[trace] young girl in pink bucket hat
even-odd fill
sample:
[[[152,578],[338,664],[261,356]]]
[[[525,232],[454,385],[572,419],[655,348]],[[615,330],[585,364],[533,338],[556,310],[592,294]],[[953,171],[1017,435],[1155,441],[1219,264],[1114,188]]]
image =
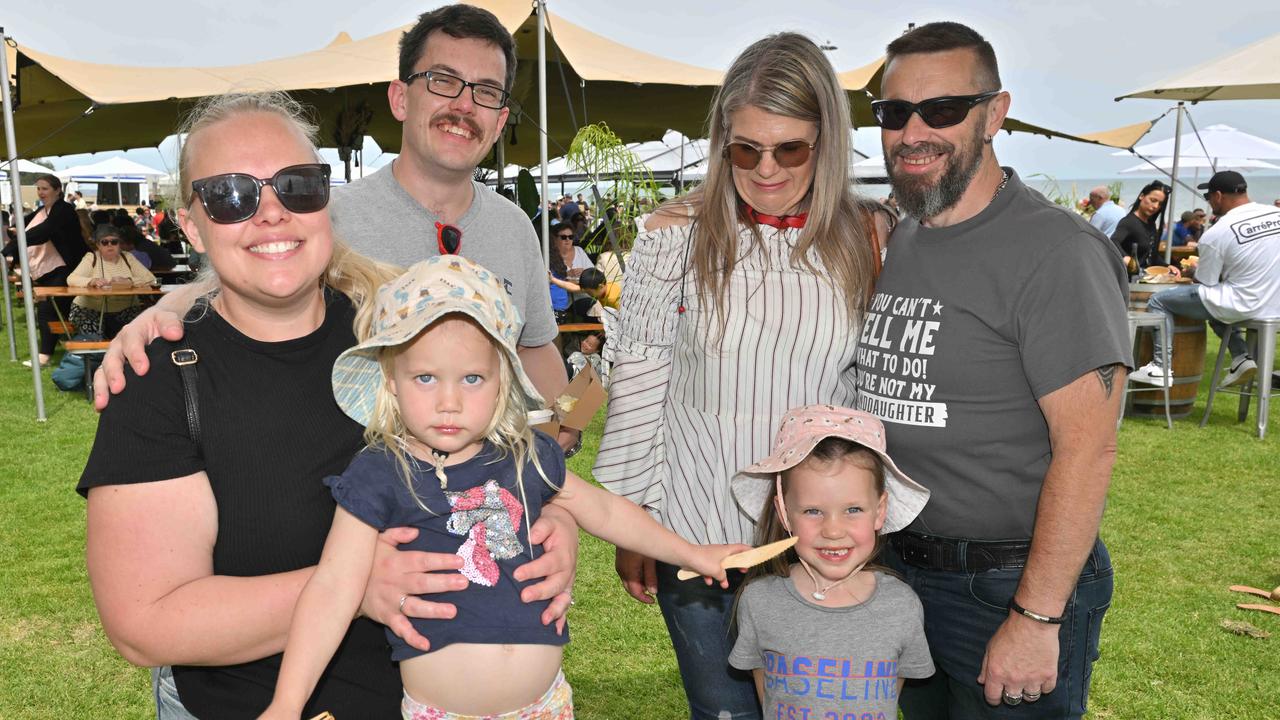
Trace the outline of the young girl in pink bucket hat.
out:
[[[325,479],[339,505],[319,564],[297,602],[274,699],[264,716],[297,718],[357,610],[369,575],[380,530],[415,525],[420,536],[401,548],[461,555],[468,588],[431,597],[457,607],[454,619],[410,619],[432,647],[421,653],[388,630],[387,637],[405,689],[401,715],[412,720],[492,719],[497,720],[562,720],[573,717],[571,690],[560,669],[565,636],[539,620],[547,603],[522,603],[513,570],[540,550],[529,542],[528,531],[545,503],[556,503],[569,511],[582,529],[615,544],[680,564],[728,585],[721,559],[745,546],[694,546],[658,524],[635,504],[587,483],[565,469],[563,452],[552,438],[530,428],[527,412],[543,402],[522,368],[515,347],[523,322],[498,277],[467,259],[451,255],[420,262],[379,290],[369,338],[338,356],[332,376],[335,397],[342,410],[366,427],[366,446],[342,475]]]
[[[930,677],[935,671],[924,635],[922,605],[908,585],[871,564],[882,545],[882,535],[908,525],[926,503],[930,492],[901,472],[885,452],[884,428],[877,418],[861,411],[816,404],[788,411],[782,421],[770,455],[740,472],[730,483],[736,502],[757,521],[757,545],[795,538],[794,548],[751,571],[737,606],[738,639],[730,655],[730,665],[753,672],[766,717],[809,718],[897,718],[897,697],[904,678]]]

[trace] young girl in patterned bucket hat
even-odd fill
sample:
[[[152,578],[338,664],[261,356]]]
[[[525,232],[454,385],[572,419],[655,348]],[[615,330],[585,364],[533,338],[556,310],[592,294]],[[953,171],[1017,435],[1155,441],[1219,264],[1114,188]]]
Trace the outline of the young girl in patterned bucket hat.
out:
[[[767,717],[897,717],[897,696],[904,678],[929,677],[935,670],[924,635],[922,607],[907,584],[870,566],[880,548],[883,533],[897,531],[910,523],[928,501],[928,491],[901,472],[885,452],[884,428],[878,418],[860,411],[818,404],[792,410],[784,416],[770,455],[736,474],[730,485],[740,507],[757,520],[757,545],[795,537],[794,548],[750,572],[737,607],[738,638],[730,656],[730,665],[755,673]]]
[[[565,469],[563,452],[552,438],[529,427],[528,411],[543,404],[515,353],[522,320],[498,277],[460,256],[442,256],[419,263],[378,291],[369,338],[338,357],[332,375],[335,398],[345,413],[366,426],[367,445],[342,475],[325,478],[339,506],[320,562],[297,603],[272,706],[264,717],[297,717],[356,612],[370,572],[379,532],[392,527],[415,526],[420,535],[400,548],[461,555],[468,588],[430,598],[457,606],[454,619],[409,619],[432,644],[428,653],[418,651],[387,630],[393,660],[398,660],[405,692],[401,714],[414,720],[472,718],[560,720],[573,717],[571,690],[559,668],[566,637],[540,621],[547,603],[522,603],[523,584],[511,575],[526,555],[532,559],[541,550],[529,542],[528,531],[545,502],[563,506],[583,529],[610,542],[693,569],[728,585],[720,560],[743,546],[693,546],[656,523],[639,507],[586,482]]]

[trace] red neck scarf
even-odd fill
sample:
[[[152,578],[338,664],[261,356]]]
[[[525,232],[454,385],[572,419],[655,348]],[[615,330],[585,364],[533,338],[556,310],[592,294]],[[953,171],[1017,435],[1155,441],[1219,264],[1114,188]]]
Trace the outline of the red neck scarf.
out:
[[[807,218],[807,212],[791,215],[780,216],[765,214],[759,212],[746,203],[742,203],[741,206],[749,220],[758,225],[767,225],[781,230],[789,228],[804,228]]]

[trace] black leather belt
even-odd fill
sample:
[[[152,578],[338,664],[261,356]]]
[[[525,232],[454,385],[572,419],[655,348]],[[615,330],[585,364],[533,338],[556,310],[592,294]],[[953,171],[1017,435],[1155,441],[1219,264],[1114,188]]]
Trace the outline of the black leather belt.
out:
[[[923,569],[962,572],[981,572],[997,569],[1017,569],[1025,567],[1029,552],[1029,541],[979,541],[936,537],[902,531],[890,536],[891,544],[906,563]]]

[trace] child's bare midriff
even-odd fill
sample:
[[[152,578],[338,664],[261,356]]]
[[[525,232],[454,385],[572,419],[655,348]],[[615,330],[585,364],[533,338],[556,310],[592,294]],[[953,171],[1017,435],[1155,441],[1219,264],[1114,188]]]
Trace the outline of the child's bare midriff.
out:
[[[521,644],[483,644],[459,643],[400,662],[402,682],[409,696],[418,702],[459,714],[484,716],[512,711],[534,703],[547,692],[561,667],[562,646]]]

